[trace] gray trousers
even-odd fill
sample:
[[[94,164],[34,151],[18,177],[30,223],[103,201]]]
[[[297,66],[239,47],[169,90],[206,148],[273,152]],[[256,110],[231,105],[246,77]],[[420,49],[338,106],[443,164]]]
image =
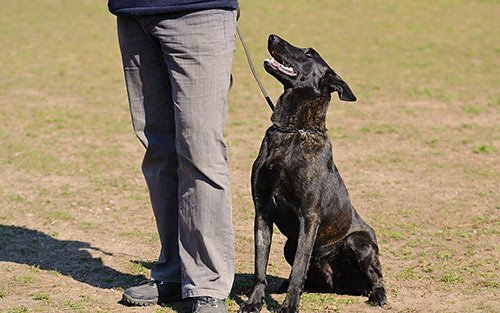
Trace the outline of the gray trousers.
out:
[[[135,17],[117,17],[118,33],[133,126],[136,134],[146,149],[142,167],[149,191],[161,243],[160,256],[151,273],[152,279],[181,283],[183,297],[211,296],[217,298],[226,298],[230,291],[234,276],[234,245],[226,147],[223,138],[223,132],[227,111],[227,99],[232,61],[235,48],[235,12],[223,10],[206,10],[197,12]]]

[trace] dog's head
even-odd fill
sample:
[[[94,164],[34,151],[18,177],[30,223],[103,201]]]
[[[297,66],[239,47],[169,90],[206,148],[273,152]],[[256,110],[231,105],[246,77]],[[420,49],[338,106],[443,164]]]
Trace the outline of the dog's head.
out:
[[[320,96],[329,93],[338,92],[339,99],[346,101],[357,101],[355,96],[345,81],[331,69],[328,65],[314,49],[310,48],[299,48],[292,45],[276,35],[270,35],[268,41],[268,49],[273,59],[264,61],[264,66],[267,72],[272,75],[284,85],[285,89],[299,89],[311,94],[311,96]]]

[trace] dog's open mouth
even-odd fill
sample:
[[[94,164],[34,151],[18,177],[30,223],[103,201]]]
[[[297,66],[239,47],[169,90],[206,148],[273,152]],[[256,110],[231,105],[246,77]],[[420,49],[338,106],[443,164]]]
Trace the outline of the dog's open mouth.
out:
[[[270,59],[266,59],[266,62],[274,68],[284,74],[292,77],[297,76],[297,73],[293,67],[276,53],[277,52],[271,51],[272,58]]]

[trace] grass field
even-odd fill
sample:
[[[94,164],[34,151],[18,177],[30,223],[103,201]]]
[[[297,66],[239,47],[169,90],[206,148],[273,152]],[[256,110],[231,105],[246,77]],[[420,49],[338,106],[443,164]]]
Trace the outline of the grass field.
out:
[[[499,312],[500,270],[500,159],[500,0],[277,1],[241,0],[242,16],[239,24],[257,64],[267,57],[266,37],[273,32],[300,46],[313,46],[351,86],[359,100],[353,104],[332,100],[327,123],[337,163],[358,211],[377,232],[389,301],[383,312]],[[144,150],[132,132],[116,37],[114,17],[108,13],[104,0],[22,0],[14,1],[0,0],[0,239],[0,313],[43,312],[189,312],[189,304],[174,304],[168,307],[129,308],[118,303],[123,289],[147,277],[159,245],[140,164]],[[250,193],[250,169],[266,128],[270,126],[270,112],[254,83],[239,44],[232,69],[236,81],[230,94],[230,108],[226,134],[229,149],[236,241],[237,273],[233,292],[227,303],[232,313],[250,292],[253,269],[253,206]],[[309,293],[302,295],[301,312],[380,312],[361,297]],[[273,293],[290,270],[282,255],[284,238],[276,229],[271,253],[267,309],[276,308],[285,296]],[[278,98],[282,87],[259,66],[260,75],[273,98]]]

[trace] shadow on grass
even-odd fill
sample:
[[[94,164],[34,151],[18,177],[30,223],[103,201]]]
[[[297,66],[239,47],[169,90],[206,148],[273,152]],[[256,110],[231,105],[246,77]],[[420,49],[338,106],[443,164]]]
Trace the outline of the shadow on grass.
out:
[[[239,305],[247,299],[250,295],[253,289],[253,274],[236,274],[235,279],[232,290],[230,294],[230,298],[232,299]],[[279,293],[280,286],[284,283],[285,279],[277,276],[267,275],[267,279],[268,285],[266,289],[266,294],[264,300],[265,305],[267,309],[271,311],[276,309],[281,305],[270,296],[274,293]],[[245,295],[245,299],[241,298]]]
[[[229,298],[235,301],[239,305],[247,299],[251,293],[253,288],[253,274],[244,274],[236,273],[234,283]],[[273,310],[278,308],[280,304],[269,295],[273,293],[277,293],[279,288],[286,279],[267,275],[268,284],[268,288],[266,289],[265,304],[268,310]],[[164,306],[178,313],[187,313],[191,312],[191,307],[192,303],[189,299],[181,302],[175,302],[169,303]],[[140,261],[136,261],[146,267],[148,264]]]
[[[17,226],[0,224],[0,262],[11,262],[21,264],[26,264],[44,270],[56,272],[62,275],[68,276],[80,282],[85,283],[98,288],[115,288],[117,287],[126,288],[146,279],[144,275],[133,275],[120,272],[103,264],[102,259],[93,257],[88,250],[98,251],[106,255],[113,255],[85,242],[66,240],[59,240],[39,231]]]
[[[88,250],[97,251],[106,255],[113,255],[85,242],[68,240],[59,240],[39,231],[18,226],[0,224],[0,262],[10,262],[32,266],[41,270],[52,271],[57,275],[69,276],[78,281],[99,288],[127,288],[147,279],[142,275],[134,275],[120,272],[103,264],[102,259],[91,255]],[[232,290],[229,297],[239,305],[249,297],[253,287],[253,274],[236,274]],[[265,304],[268,309],[272,310],[278,307],[279,303],[271,297],[269,293],[276,293],[285,279],[274,276],[266,276],[269,282],[265,299]],[[191,301],[186,301],[170,303],[164,306],[178,313],[191,312]],[[138,264],[142,267],[149,269],[153,266],[154,262],[138,260],[131,260],[131,262]]]

